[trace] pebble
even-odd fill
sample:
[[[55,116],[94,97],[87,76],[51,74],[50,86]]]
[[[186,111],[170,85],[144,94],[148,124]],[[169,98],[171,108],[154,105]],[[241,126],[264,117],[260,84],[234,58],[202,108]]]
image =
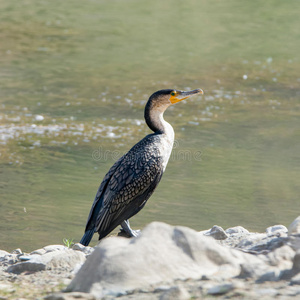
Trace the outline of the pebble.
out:
[[[215,225],[210,229],[210,231],[204,234],[207,236],[210,236],[217,240],[223,240],[228,238],[228,236],[227,234],[222,227]]]
[[[235,288],[233,284],[231,283],[227,284],[217,285],[210,288],[207,292],[208,295],[220,295],[228,293],[228,292],[233,290]]]

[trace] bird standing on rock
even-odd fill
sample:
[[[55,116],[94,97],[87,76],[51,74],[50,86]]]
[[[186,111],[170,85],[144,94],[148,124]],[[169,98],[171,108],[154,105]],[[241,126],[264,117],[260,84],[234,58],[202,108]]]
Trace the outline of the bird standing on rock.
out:
[[[104,178],[99,188],[92,206],[87,222],[85,232],[80,243],[86,246],[90,243],[94,233],[98,232],[99,236],[99,240],[105,237],[119,225],[129,236],[136,237],[140,231],[131,229],[128,220],[142,209],[160,181],[165,170],[173,147],[174,137],[174,131],[171,125],[163,119],[163,113],[168,107],[193,95],[203,94],[202,89],[197,89],[190,91],[182,91],[174,89],[165,89],[156,92],[151,95],[145,107],[145,120],[148,126],[154,133],[148,135],[135,145],[113,165]]]

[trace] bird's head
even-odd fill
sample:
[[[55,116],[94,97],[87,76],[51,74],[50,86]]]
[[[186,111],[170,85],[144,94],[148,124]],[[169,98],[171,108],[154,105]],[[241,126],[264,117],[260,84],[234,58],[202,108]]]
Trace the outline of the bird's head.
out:
[[[197,89],[190,91],[182,91],[174,89],[163,89],[165,90],[160,90],[152,94],[149,99],[149,102],[151,102],[153,108],[165,110],[169,106],[188,98],[191,96],[199,94],[203,94],[203,90],[201,89]]]
[[[162,123],[163,121],[163,114],[166,109],[170,106],[174,104],[190,97],[191,96],[204,93],[201,89],[197,89],[190,91],[182,91],[174,89],[163,89],[165,90],[160,90],[152,94],[149,99],[145,107],[145,118],[146,122],[150,129],[151,129],[155,132],[160,131],[164,131],[164,127]]]

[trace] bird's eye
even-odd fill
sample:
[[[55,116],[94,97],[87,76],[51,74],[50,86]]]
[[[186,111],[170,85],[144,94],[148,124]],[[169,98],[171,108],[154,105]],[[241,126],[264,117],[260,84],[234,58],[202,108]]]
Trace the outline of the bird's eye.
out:
[[[174,90],[172,93],[171,91],[171,96],[175,96],[176,94],[176,92]]]

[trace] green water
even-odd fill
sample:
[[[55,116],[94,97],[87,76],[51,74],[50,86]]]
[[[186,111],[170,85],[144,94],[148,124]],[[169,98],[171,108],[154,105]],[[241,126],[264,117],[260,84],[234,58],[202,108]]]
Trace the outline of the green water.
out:
[[[161,183],[143,210],[130,221],[134,228],[143,228],[148,222],[161,221],[202,230],[217,224],[225,228],[240,225],[252,230],[262,231],[267,227],[279,223],[287,226],[299,213],[299,162],[300,54],[299,16],[300,4],[298,0],[282,1],[193,1],[159,1],[117,0],[63,1],[12,0],[0,2],[1,19],[0,28],[0,249],[11,250],[18,247],[28,251],[53,243],[61,244],[64,237],[77,241],[81,238],[92,201],[102,178],[116,159],[150,131],[143,122],[143,110],[145,102],[152,93],[163,88],[193,89],[202,88],[206,94],[177,104],[165,113],[165,118],[173,125],[176,135],[176,145]],[[39,121],[37,115],[41,115],[45,118]]]

